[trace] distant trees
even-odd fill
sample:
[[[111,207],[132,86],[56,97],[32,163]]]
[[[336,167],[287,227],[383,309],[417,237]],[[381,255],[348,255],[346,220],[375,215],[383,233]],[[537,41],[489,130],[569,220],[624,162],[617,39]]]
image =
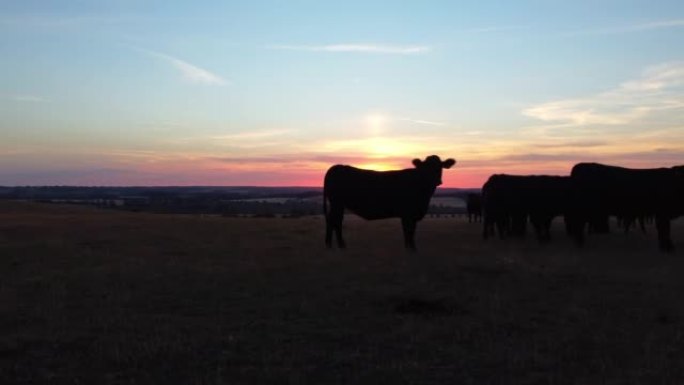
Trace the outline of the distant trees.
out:
[[[88,187],[66,186],[32,186],[0,187],[0,199],[15,199],[39,201],[45,203],[61,203],[91,205],[99,208],[162,213],[206,214],[221,215],[227,217],[253,216],[266,217],[298,218],[322,214],[322,190],[315,188],[271,188],[249,187]],[[430,206],[428,212],[429,216],[452,216],[462,214],[465,208],[437,203]],[[446,194],[438,192],[435,197],[462,197],[452,194]]]

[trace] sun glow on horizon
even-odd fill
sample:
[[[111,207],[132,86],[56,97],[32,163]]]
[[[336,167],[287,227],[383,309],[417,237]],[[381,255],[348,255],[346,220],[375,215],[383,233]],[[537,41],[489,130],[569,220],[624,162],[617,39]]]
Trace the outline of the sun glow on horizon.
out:
[[[375,136],[361,139],[337,141],[330,142],[325,144],[326,151],[340,153],[351,153],[365,157],[372,158],[388,158],[386,157],[397,158],[404,157],[412,159],[418,154],[426,152],[425,148],[415,141],[411,141],[411,138],[391,138]]]
[[[400,169],[400,168],[395,165],[390,163],[374,162],[371,162],[367,163],[360,164],[356,167],[363,169],[379,171],[388,171]]]

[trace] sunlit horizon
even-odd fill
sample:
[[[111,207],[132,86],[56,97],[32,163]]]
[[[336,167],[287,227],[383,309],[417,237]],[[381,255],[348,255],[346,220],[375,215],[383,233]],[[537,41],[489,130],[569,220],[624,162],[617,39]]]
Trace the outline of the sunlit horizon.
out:
[[[530,2],[459,4],[438,1],[401,5],[385,1],[335,4],[265,1],[242,3],[210,1],[200,5],[176,1],[70,3],[26,1],[2,4],[0,13],[0,186],[49,185],[125,186],[321,186],[326,169],[337,163],[382,171],[410,168],[412,159],[434,155],[459,161],[444,174],[442,187],[479,188],[493,173],[568,175],[574,163],[597,162],[635,168],[667,167],[684,163],[684,53],[675,47],[684,47],[684,3],[676,1],[636,2],[621,6],[587,1],[557,4]]]

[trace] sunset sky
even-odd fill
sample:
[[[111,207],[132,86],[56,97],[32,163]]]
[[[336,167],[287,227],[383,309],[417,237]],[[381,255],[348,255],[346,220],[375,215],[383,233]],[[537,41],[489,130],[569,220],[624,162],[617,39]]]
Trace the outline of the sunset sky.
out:
[[[143,0],[25,1],[0,2],[0,185],[206,185],[321,186],[324,171],[336,162],[374,169],[409,168],[413,158],[434,154],[457,159],[458,165],[444,173],[444,187],[479,187],[491,173],[532,174],[567,174],[574,163],[588,160],[637,168],[684,164],[684,1],[349,1],[147,1]]]

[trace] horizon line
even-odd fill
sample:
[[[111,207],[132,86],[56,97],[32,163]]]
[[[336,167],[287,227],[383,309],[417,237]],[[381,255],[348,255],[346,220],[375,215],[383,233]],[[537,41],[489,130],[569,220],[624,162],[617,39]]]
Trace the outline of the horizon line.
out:
[[[84,188],[275,188],[298,188],[323,189],[323,185],[317,186],[293,185],[272,186],[254,185],[0,185],[0,188],[40,188],[53,187],[65,188],[69,187]],[[459,187],[437,186],[437,188],[450,189],[481,189],[481,187]]]

